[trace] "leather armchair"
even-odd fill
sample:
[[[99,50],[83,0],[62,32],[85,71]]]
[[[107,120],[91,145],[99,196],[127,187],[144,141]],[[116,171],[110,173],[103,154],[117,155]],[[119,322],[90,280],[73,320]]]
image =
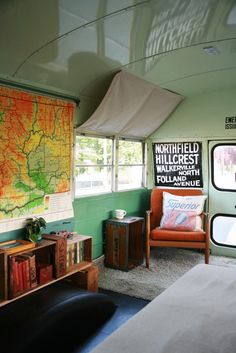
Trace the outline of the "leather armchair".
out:
[[[191,196],[204,195],[202,189],[176,189],[158,188],[154,188],[151,193],[150,204],[150,210],[146,211],[146,267],[149,268],[150,260],[150,251],[151,247],[171,247],[203,249],[205,253],[205,263],[208,264],[210,251],[209,246],[209,227],[208,214],[204,213],[200,215],[203,222],[203,231],[186,231],[162,229],[158,228],[163,214],[163,191],[176,195],[183,196]]]

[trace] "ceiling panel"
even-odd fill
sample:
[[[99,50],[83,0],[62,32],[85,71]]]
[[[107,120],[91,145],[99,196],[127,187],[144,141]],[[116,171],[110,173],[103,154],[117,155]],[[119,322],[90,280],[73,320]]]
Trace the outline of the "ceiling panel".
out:
[[[72,93],[78,96],[86,95],[92,99],[105,88],[104,83],[110,80],[116,71],[125,70],[156,84],[187,96],[222,87],[231,87],[235,85],[236,19],[236,0],[152,0],[148,1],[122,0],[50,0],[35,0],[13,1],[1,0],[0,5],[0,44],[1,48],[0,65],[0,78],[26,82]],[[213,46],[217,51],[217,55],[209,55],[202,48]]]

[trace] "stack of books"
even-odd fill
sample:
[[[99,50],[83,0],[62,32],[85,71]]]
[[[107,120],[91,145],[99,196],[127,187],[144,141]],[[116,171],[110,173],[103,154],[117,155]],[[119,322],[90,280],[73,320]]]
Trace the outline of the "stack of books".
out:
[[[37,286],[38,282],[37,281],[36,269],[35,254],[31,253],[25,253],[27,254],[22,254],[14,256],[10,256],[10,276],[9,297],[10,299],[14,298],[33,288]]]
[[[42,235],[44,239],[53,240],[56,242],[56,258],[55,262],[56,266],[56,278],[59,278],[67,272],[74,269],[73,268],[75,265],[85,260],[85,250],[84,252],[85,247],[84,242],[90,238],[89,236],[80,235],[75,232],[59,231],[59,232],[47,234]]]

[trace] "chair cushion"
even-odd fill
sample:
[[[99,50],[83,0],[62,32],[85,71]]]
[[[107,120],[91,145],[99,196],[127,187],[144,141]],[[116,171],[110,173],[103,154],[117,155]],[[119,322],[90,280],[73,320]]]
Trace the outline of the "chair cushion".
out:
[[[154,228],[150,233],[150,236],[152,240],[181,241],[198,241],[200,242],[205,241],[205,232],[201,231],[193,231],[195,232],[189,231],[179,231],[167,230],[158,228]]]

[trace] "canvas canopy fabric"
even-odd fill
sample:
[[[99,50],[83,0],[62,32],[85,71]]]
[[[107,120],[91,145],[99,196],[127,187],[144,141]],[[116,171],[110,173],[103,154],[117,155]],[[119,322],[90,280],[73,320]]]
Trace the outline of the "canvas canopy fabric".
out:
[[[175,108],[185,97],[171,92],[146,81],[126,72],[122,71],[115,75],[109,88],[104,98],[96,110],[88,120],[78,128],[78,132],[97,133],[105,135],[119,135],[123,137],[137,138],[144,139],[153,133],[168,117]]]

